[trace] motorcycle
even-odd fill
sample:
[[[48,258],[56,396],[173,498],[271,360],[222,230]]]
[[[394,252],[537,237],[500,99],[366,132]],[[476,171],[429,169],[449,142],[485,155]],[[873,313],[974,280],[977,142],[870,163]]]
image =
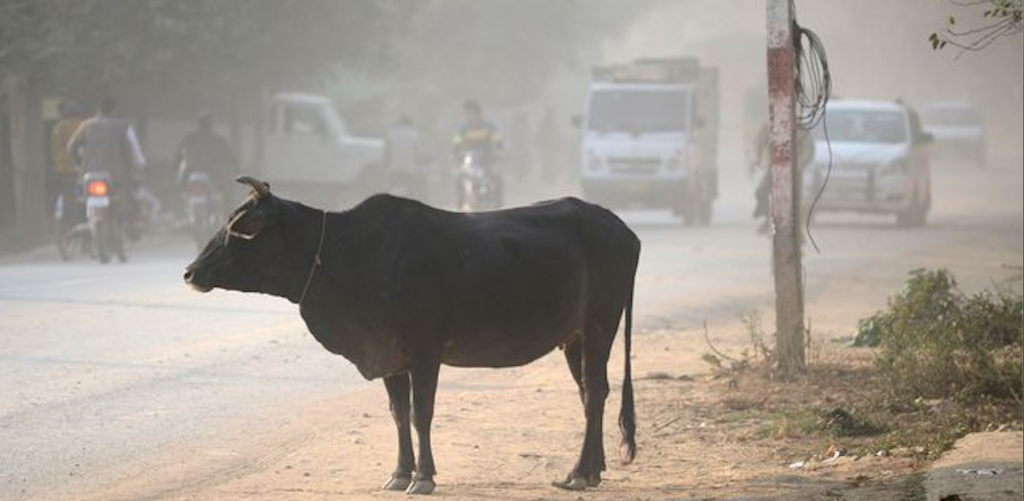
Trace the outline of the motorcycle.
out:
[[[223,211],[223,200],[208,173],[198,171],[189,173],[186,182],[185,203],[188,231],[196,242],[197,247],[201,249],[216,230],[222,224],[221,215]]]
[[[84,175],[83,181],[85,202],[86,223],[90,233],[96,255],[101,263],[107,264],[113,254],[121,264],[126,262],[128,257],[125,242],[124,226],[118,213],[118,196],[128,196],[128,194],[120,194],[112,190],[110,173],[105,172],[89,172]]]
[[[503,204],[503,189],[500,177],[492,172],[484,163],[479,153],[471,152],[465,152],[458,173],[458,205],[460,210],[469,211],[491,210],[498,209]]]

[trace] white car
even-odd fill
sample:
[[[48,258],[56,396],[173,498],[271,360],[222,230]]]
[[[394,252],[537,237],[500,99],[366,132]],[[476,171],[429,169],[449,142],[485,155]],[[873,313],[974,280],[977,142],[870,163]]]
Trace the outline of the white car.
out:
[[[804,201],[807,205],[817,196],[826,176],[829,158],[829,148],[825,138],[831,143],[832,161],[831,174],[815,212],[853,212],[895,215],[900,226],[924,226],[932,203],[929,156],[926,147],[934,138],[922,129],[917,113],[904,104],[888,101],[838,100],[829,103],[825,121],[815,129],[815,162],[804,174]]]
[[[933,152],[937,157],[969,160],[975,163],[977,167],[984,168],[986,160],[986,133],[981,113],[972,105],[966,102],[935,102],[923,108],[922,117],[925,129],[935,137],[936,142]]]

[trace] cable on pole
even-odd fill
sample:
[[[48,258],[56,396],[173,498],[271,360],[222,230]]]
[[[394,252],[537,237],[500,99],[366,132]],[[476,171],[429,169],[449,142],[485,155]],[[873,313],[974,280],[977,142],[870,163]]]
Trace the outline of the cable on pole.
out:
[[[832,80],[827,55],[822,42],[818,35],[808,28],[801,26],[794,19],[793,24],[795,58],[795,78],[794,97],[796,109],[796,122],[801,129],[809,132],[820,125],[828,151],[828,158],[825,175],[805,216],[805,232],[816,252],[821,253],[811,230],[814,211],[822,196],[831,176],[833,168],[833,153],[827,125],[827,106],[832,94]]]

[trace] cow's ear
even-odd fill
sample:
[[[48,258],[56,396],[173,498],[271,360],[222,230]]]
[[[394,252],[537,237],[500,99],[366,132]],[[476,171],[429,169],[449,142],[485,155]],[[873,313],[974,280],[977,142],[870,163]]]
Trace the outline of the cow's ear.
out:
[[[241,175],[235,178],[236,182],[250,186],[252,196],[258,200],[266,198],[270,195],[270,187],[269,183],[257,179],[250,176]]]
[[[239,212],[230,219],[226,227],[228,235],[246,240],[252,240],[267,227],[273,224],[276,220],[276,211],[269,207],[264,207],[265,204],[259,204]]]

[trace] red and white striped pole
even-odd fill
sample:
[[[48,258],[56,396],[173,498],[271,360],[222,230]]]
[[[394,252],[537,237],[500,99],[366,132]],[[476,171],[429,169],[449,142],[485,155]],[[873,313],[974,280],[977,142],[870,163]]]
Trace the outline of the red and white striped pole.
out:
[[[806,362],[804,340],[804,301],[801,248],[799,236],[799,214],[801,181],[796,165],[796,128],[794,92],[796,73],[794,42],[794,0],[766,0],[767,12],[767,57],[769,110],[768,141],[772,181],[771,204],[771,218],[773,229],[773,260],[775,293],[777,374],[783,378],[791,378],[806,371]]]

